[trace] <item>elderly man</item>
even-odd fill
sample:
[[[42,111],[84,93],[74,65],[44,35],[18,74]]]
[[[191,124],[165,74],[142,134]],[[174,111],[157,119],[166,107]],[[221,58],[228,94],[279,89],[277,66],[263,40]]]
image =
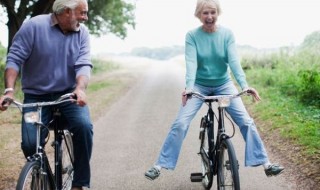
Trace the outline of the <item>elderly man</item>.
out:
[[[88,5],[86,0],[56,0],[53,5],[53,13],[46,15],[40,15],[25,21],[15,36],[7,57],[5,76],[5,90],[3,95],[0,100],[0,110],[6,110],[6,107],[2,105],[4,98],[14,98],[14,91],[15,83],[20,71],[21,75],[22,90],[24,94],[24,103],[28,103],[42,101],[51,101],[66,93],[73,92],[77,97],[77,104],[67,104],[69,105],[59,108],[67,121],[69,126],[68,130],[73,133],[74,153],[75,160],[74,165],[74,170],[73,189],[75,190],[90,186],[90,161],[92,150],[93,127],[90,117],[88,106],[86,106],[86,96],[85,91],[89,81],[92,64],[90,60],[90,55],[89,32],[81,23],[87,20]],[[26,157],[30,156],[35,153],[36,135],[36,131],[34,127],[22,120],[22,141],[21,145],[23,152]],[[48,108],[43,110],[44,122],[50,121],[50,110]],[[45,137],[42,137],[43,142]]]

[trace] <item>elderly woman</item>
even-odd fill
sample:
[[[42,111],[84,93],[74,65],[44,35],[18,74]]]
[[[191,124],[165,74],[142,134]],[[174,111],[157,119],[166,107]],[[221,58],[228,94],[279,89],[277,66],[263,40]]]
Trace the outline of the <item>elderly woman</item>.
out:
[[[193,91],[197,91],[205,95],[236,94],[237,90],[228,71],[229,67],[242,90],[248,90],[256,100],[260,100],[260,96],[256,90],[248,86],[244,72],[241,67],[239,60],[237,56],[235,39],[231,30],[217,24],[217,19],[221,12],[220,6],[218,0],[198,0],[195,12],[195,16],[201,21],[202,25],[190,31],[186,34],[185,43],[186,79],[186,89],[182,94],[182,104],[178,116],[172,125],[169,133],[162,147],[159,157],[154,166],[149,169],[145,174],[148,179],[153,180],[159,176],[161,168],[169,169],[173,170],[176,166],[181,147],[191,121],[195,116],[202,104],[202,101],[196,98],[188,99],[186,94]],[[245,166],[263,166],[265,172],[267,176],[274,176],[279,174],[285,169],[278,165],[270,163],[265,149],[254,122],[247,112],[241,99],[236,97],[227,109],[227,111],[238,126],[246,143],[245,152]]]

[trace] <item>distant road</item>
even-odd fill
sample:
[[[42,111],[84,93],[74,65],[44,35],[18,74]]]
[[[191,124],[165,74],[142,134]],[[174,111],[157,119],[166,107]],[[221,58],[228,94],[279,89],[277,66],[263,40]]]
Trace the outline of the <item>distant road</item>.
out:
[[[136,84],[132,86],[128,92],[120,96],[102,117],[94,123],[94,145],[92,161],[92,190],[199,190],[203,188],[201,183],[194,183],[190,182],[190,173],[195,172],[200,172],[200,159],[197,154],[199,146],[198,138],[198,134],[200,119],[205,110],[205,104],[202,108],[192,123],[187,136],[184,142],[177,168],[173,171],[162,170],[161,176],[156,181],[149,181],[144,176],[144,172],[152,166],[156,160],[163,142],[169,130],[171,124],[175,118],[179,109],[181,92],[184,87],[184,78],[185,72],[183,66],[173,61],[161,62],[156,62],[150,61],[150,66],[145,68]],[[292,185],[287,183],[283,176],[267,178],[265,175],[262,167],[252,168],[244,168],[244,142],[238,130],[233,140],[240,165],[240,171],[241,189],[248,190],[290,190],[294,189]],[[128,64],[132,67],[135,61],[140,61],[136,59],[134,60],[123,59],[124,65]],[[212,189],[216,189],[215,183]]]

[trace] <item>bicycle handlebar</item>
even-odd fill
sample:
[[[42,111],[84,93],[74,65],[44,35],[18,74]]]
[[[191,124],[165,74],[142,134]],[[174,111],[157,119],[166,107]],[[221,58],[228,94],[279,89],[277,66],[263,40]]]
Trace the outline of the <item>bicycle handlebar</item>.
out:
[[[196,97],[205,101],[211,100],[214,101],[218,101],[222,99],[231,99],[239,97],[243,95],[247,95],[249,94],[248,90],[244,90],[246,91],[241,91],[240,93],[232,95],[220,95],[210,96],[206,96],[198,92],[191,92],[189,95],[193,97]]]
[[[9,99],[9,98],[4,100],[4,102],[12,102],[10,103],[15,105],[14,106],[19,108],[36,107],[40,107],[56,105],[66,102],[72,102],[76,101],[76,95],[73,93],[68,93],[61,96],[56,100],[54,101],[44,102],[28,103],[24,104],[19,102],[15,100]]]

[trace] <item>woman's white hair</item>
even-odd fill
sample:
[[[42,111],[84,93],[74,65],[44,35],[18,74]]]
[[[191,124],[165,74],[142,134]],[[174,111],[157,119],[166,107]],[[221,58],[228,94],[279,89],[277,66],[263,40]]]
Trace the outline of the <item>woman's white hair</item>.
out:
[[[66,8],[72,9],[72,10],[76,8],[79,4],[83,2],[87,2],[87,0],[55,0],[54,5],[53,3],[52,9],[54,13],[59,14],[63,12]]]
[[[194,15],[198,18],[200,18],[201,14],[202,11],[204,7],[208,7],[215,6],[217,7],[218,16],[219,15],[221,14],[221,7],[219,1],[220,0],[198,0],[197,3]]]

